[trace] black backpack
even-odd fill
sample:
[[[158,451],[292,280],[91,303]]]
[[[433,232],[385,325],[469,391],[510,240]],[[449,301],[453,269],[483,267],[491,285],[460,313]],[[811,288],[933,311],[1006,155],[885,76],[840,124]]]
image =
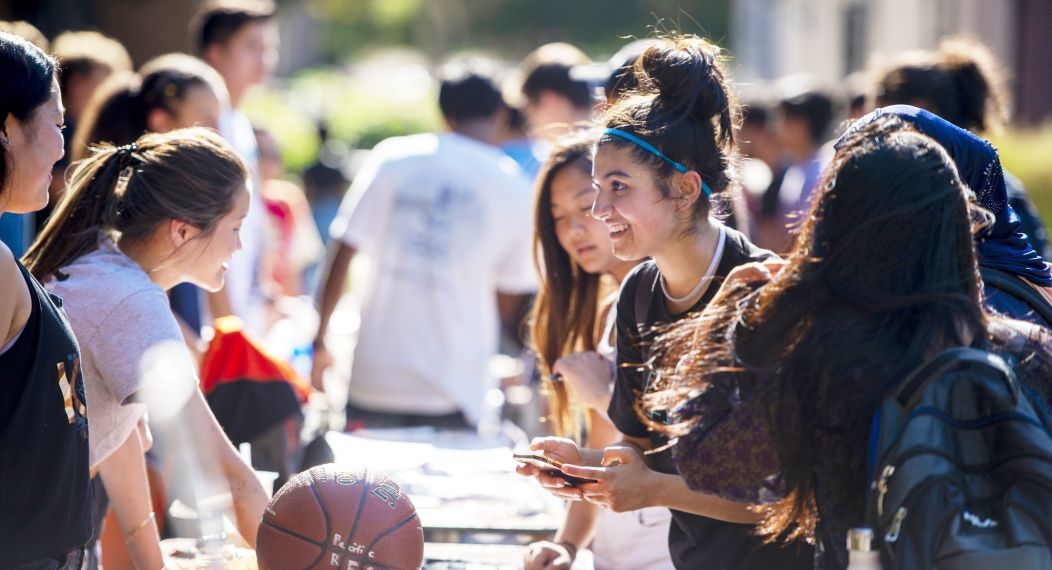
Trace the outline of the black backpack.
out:
[[[1047,323],[1052,323],[1052,307],[1046,299],[1032,287],[1023,282],[1021,278],[1006,272],[990,267],[981,266],[980,270],[983,283],[986,288],[996,289],[1024,303],[1035,314]]]
[[[1020,386],[1008,365],[998,356],[971,347],[947,349],[920,367],[887,396],[873,418],[869,450],[870,482],[866,511],[867,525],[876,530],[884,569],[1052,569],[1052,425],[1038,398]]]

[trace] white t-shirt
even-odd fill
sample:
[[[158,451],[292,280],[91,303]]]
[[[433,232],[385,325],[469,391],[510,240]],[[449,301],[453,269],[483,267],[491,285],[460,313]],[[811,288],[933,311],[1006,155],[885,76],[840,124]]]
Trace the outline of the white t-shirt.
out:
[[[62,299],[65,312],[80,346],[90,425],[89,434],[90,466],[94,469],[126,440],[146,410],[145,404],[134,402],[133,398],[151,379],[141,377],[142,357],[152,348],[167,343],[182,348],[172,353],[177,360],[166,365],[185,371],[171,376],[196,383],[196,366],[186,349],[180,329],[171,311],[165,291],[152,282],[140,266],[119,250],[111,239],[103,237],[96,248],[60,270],[60,276],[45,283],[47,289]]]
[[[266,213],[260,190],[260,179],[258,167],[258,149],[251,123],[243,113],[235,109],[228,109],[220,116],[220,130],[222,135],[244,160],[251,173],[251,201],[248,213],[241,226],[240,236],[243,248],[230,259],[225,288],[233,313],[244,321],[246,329],[257,336],[265,334],[265,300],[259,282],[262,273],[261,264],[263,260],[266,228]]]
[[[496,149],[462,135],[450,134],[424,134],[388,139],[375,147],[357,175],[330,229],[332,237],[355,248],[369,265],[364,278],[352,284],[362,289],[361,327],[353,361],[349,399],[353,405],[376,411],[435,415],[461,411],[470,422],[478,421],[489,380],[488,361],[497,350],[499,331],[496,292],[515,294],[535,291],[536,281],[531,262],[532,202],[530,184],[514,162]]]

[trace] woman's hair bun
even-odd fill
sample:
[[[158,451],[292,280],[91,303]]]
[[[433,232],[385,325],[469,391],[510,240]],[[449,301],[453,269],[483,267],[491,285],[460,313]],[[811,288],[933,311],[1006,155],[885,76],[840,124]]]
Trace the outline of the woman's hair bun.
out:
[[[728,107],[727,86],[719,64],[720,48],[697,36],[681,36],[651,45],[642,55],[637,63],[637,71],[642,81],[642,89],[656,96],[659,103],[668,110],[679,110],[700,119],[709,119],[725,111]]]

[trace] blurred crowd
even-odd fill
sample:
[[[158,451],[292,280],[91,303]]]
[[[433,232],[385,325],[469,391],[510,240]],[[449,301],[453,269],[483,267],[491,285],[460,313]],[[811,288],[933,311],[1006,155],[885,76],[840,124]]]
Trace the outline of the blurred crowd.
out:
[[[104,175],[86,168],[103,153],[146,153],[142,137],[200,126],[217,132],[246,166],[250,191],[236,253],[222,265],[226,284],[208,288],[208,279],[176,279],[165,293],[211,409],[231,444],[251,443],[251,466],[279,473],[279,481],[327,457],[316,437],[330,427],[348,430],[419,426],[498,433],[507,419],[528,436],[559,435],[600,448],[617,441],[614,411],[614,316],[618,288],[646,254],[627,261],[609,248],[617,223],[597,223],[595,143],[603,136],[631,141],[684,173],[686,167],[624,129],[609,127],[611,108],[656,88],[639,58],[666,38],[632,41],[606,61],[595,61],[573,44],[543,44],[514,65],[475,58],[455,59],[436,69],[437,101],[446,129],[383,140],[352,173],[324,155],[297,178],[287,176],[279,150],[281,134],[255,126],[242,108],[250,90],[270,80],[280,52],[274,6],[267,0],[205,1],[190,26],[195,52],[163,54],[135,68],[120,41],[93,31],[67,31],[49,40],[27,22],[2,22],[0,30],[23,38],[57,61],[65,130],[63,158],[52,169],[47,208],[0,216],[0,238],[16,259],[41,259],[36,241],[77,239],[60,216],[87,216],[75,207],[86,177]],[[766,85],[737,85],[728,90],[742,111],[725,115],[737,146],[712,197],[712,218],[764,250],[788,253],[816,198],[844,127],[878,107],[904,104],[928,110],[962,129],[981,135],[996,133],[1012,119],[1003,71],[981,42],[949,37],[934,50],[902,53],[833,85],[820,85],[801,75]],[[619,532],[637,535],[623,539],[663,541],[669,526],[668,510],[656,509],[627,521],[604,520],[598,532],[561,531],[559,539],[535,548],[535,568],[591,542],[599,560],[616,550]],[[1052,259],[1045,227],[1020,180],[1004,172],[1008,201],[1035,252]],[[136,562],[151,559],[131,538],[141,517],[117,512],[109,557],[127,542]],[[347,394],[318,427],[303,428],[316,393]],[[175,486],[165,482],[165,447],[148,452],[146,465],[155,488]],[[666,550],[647,560],[643,549],[631,567],[671,567]],[[133,508],[106,485],[111,504],[122,510]],[[514,358],[514,367],[494,366],[498,352]],[[94,520],[104,520],[108,502],[95,502]],[[669,130],[688,118],[669,116]],[[93,470],[108,460],[92,455]],[[94,390],[86,375],[90,407]],[[147,424],[141,412],[131,423]]]

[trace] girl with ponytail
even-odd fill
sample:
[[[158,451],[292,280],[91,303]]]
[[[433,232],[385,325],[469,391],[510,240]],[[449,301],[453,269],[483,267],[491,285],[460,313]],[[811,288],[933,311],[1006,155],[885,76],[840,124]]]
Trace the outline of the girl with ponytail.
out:
[[[84,546],[91,534],[87,404],[80,367],[80,350],[59,302],[51,297],[4,243],[0,242],[0,490],[0,568],[42,568],[79,570],[84,557]],[[0,31],[0,156],[0,214],[35,212],[47,204],[52,168],[63,156],[63,105],[56,78],[56,62],[39,48],[14,35]]]
[[[190,282],[211,291],[223,287],[228,259],[240,249],[239,229],[249,205],[246,165],[214,131],[198,128],[144,135],[131,145],[102,147],[76,166],[67,191],[49,222],[25,257],[28,268],[54,293],[61,296],[83,353],[82,367],[94,424],[89,438],[90,463],[111,503],[136,567],[158,568],[163,564],[149,492],[143,454],[150,444],[149,432],[138,427],[147,409],[136,398],[160,387],[161,380],[145,375],[150,353],[168,346],[164,391],[168,396],[168,411],[180,425],[194,426],[205,461],[217,465],[234,498],[234,519],[243,538],[253,545],[267,497],[249,465],[239,456],[213,416],[197,384],[196,369],[164,293],[178,283]]]
[[[617,376],[608,415],[623,436],[620,443],[602,450],[581,449],[572,440],[540,437],[530,446],[567,462],[564,473],[597,481],[573,487],[564,486],[561,480],[524,466],[519,472],[536,477],[557,496],[593,503],[620,512],[658,505],[673,510],[668,546],[676,568],[808,568],[814,559],[809,546],[765,544],[754,532],[759,518],[748,506],[689,490],[674,465],[668,440],[638,417],[642,394],[654,380],[650,365],[654,326],[679,320],[704,308],[730,270],[745,263],[773,259],[774,255],[751,244],[744,235],[721,224],[715,213],[723,198],[736,190],[732,165],[738,110],[721,67],[718,47],[696,37],[684,36],[661,40],[644,51],[634,68],[640,88],[611,107],[601,120],[601,133],[595,150],[593,178],[598,190],[591,214],[607,225],[615,256],[625,260],[650,257],[624,279],[617,304]],[[661,423],[666,419],[656,416],[649,421]]]

